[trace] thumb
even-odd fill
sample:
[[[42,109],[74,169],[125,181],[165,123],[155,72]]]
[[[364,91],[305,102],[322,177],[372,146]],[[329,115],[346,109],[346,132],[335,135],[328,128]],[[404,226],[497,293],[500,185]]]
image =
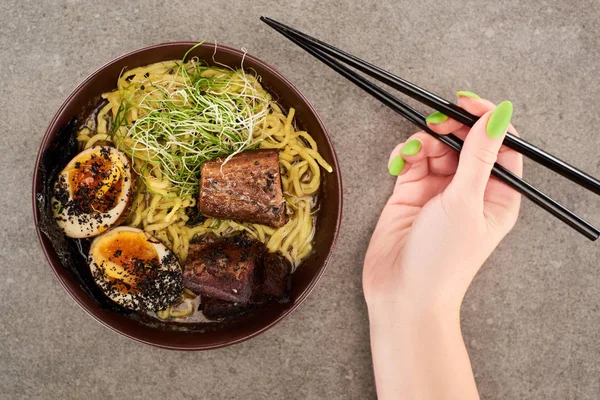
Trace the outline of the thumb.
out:
[[[476,199],[483,199],[486,187],[493,167],[496,160],[512,116],[513,106],[510,101],[504,101],[494,109],[487,112],[476,122],[469,132],[465,140],[460,156],[458,167],[452,183],[460,194],[468,194]]]

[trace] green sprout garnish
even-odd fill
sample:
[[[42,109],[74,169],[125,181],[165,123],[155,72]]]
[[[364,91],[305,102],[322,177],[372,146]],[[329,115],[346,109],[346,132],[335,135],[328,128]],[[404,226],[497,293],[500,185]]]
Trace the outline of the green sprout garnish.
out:
[[[242,69],[231,70],[206,66],[195,58],[184,64],[187,54],[167,77],[178,77],[177,83],[168,79],[158,82],[144,83],[145,88],[138,87],[135,91],[123,90],[120,105],[112,127],[113,137],[116,145],[133,158],[145,162],[146,172],[159,167],[161,175],[171,182],[173,195],[179,197],[197,193],[200,168],[205,161],[221,157],[230,157],[245,150],[258,147],[262,139],[255,135],[256,129],[263,124],[268,114],[270,95],[255,83],[255,78],[246,74]],[[134,121],[128,121],[128,112],[135,107],[140,117]],[[143,179],[148,174],[140,173]]]

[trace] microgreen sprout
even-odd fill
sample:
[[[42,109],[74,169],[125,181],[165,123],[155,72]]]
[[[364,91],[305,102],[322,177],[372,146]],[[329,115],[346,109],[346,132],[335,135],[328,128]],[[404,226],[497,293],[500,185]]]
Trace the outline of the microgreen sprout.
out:
[[[144,84],[133,91],[128,88],[122,91],[121,103],[113,124],[113,135],[118,146],[132,157],[147,162],[146,172],[159,167],[161,176],[172,184],[171,193],[175,196],[180,197],[197,193],[201,165],[206,161],[220,157],[230,157],[245,150],[258,147],[262,138],[256,131],[264,122],[269,112],[270,95],[256,83],[256,78],[242,69],[230,70],[208,66],[193,58],[186,62],[184,58],[173,71],[165,72],[164,78]],[[134,108],[138,118],[132,121],[128,116]]]

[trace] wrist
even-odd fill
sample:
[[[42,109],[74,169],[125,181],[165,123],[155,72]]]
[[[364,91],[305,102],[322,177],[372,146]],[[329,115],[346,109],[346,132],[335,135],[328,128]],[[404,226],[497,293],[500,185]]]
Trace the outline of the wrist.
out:
[[[433,323],[447,325],[460,323],[460,303],[448,302],[416,301],[407,298],[390,301],[367,301],[369,320],[371,327],[384,326],[395,327]]]
[[[370,336],[377,391],[380,398],[397,398],[400,392],[405,398],[426,399],[474,399],[478,398],[460,328],[459,309],[418,304],[406,301],[402,302],[369,304]]]

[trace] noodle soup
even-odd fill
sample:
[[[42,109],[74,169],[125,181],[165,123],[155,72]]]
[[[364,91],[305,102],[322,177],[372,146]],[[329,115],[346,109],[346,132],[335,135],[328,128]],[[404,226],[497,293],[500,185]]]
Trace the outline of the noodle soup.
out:
[[[126,71],[117,81],[117,89],[103,94],[104,103],[87,119],[77,132],[77,140],[81,151],[98,146],[114,146],[129,157],[136,184],[136,190],[131,203],[131,210],[123,225],[140,229],[158,240],[174,253],[182,267],[187,262],[191,243],[210,237],[229,237],[241,232],[264,245],[269,253],[281,254],[291,265],[292,273],[312,251],[319,189],[322,173],[332,173],[332,168],[322,157],[315,141],[308,132],[296,129],[293,107],[286,114],[261,84],[259,76],[243,69],[243,64],[237,69],[210,66],[196,58],[187,59],[187,53],[183,59],[156,63]],[[202,163],[223,158],[224,165],[236,155],[255,149],[274,149],[278,151],[282,190],[287,212],[287,223],[279,227],[227,219],[205,217],[197,213],[197,203],[199,175]],[[185,322],[206,321],[197,310],[201,300],[197,294],[185,288],[180,299],[167,308],[149,312],[158,319]]]

